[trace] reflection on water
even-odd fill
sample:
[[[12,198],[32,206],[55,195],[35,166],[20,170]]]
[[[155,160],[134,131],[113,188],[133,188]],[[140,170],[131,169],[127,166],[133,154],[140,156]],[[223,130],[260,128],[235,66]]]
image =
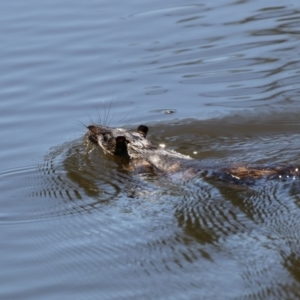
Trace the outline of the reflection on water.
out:
[[[37,202],[35,212],[39,209],[39,219],[54,222],[59,229],[47,238],[61,241],[71,234],[75,240],[66,239],[60,247],[72,253],[83,253],[77,258],[88,263],[82,271],[80,266],[73,268],[72,275],[76,282],[83,274],[97,274],[97,283],[102,287],[115,277],[115,287],[125,293],[126,297],[107,290],[108,295],[122,298],[146,293],[144,286],[156,287],[157,295],[163,295],[166,290],[169,296],[175,293],[179,297],[193,298],[195,293],[201,297],[216,297],[221,290],[212,289],[216,284],[225,294],[225,298],[249,298],[253,299],[298,297],[299,273],[298,267],[299,253],[300,212],[299,207],[300,180],[289,178],[283,181],[279,179],[259,180],[248,188],[196,176],[189,180],[166,178],[157,176],[133,175],[125,172],[120,161],[103,154],[99,148],[87,144],[82,138],[55,148],[46,156],[43,163],[38,166],[39,172],[35,186],[36,191],[28,198]],[[296,151],[291,151],[298,144],[293,137],[293,126],[285,125],[285,131],[290,131],[289,136],[273,133],[274,128],[262,127],[259,135],[255,133],[256,124],[252,122],[242,125],[250,131],[247,136],[239,135],[242,129],[222,120],[212,120],[208,127],[204,122],[194,122],[188,125],[179,124],[175,126],[161,125],[152,128],[153,140],[168,140],[168,146],[189,153],[206,141],[205,145],[209,150],[203,163],[218,166],[218,161],[224,162],[222,155],[225,151],[229,156],[225,161],[229,164],[242,157],[259,162],[264,156],[264,163],[281,163],[287,160],[297,164],[299,159]],[[213,128],[221,127],[231,131],[229,136],[217,135]],[[62,253],[57,258],[62,263],[73,264],[72,260]],[[197,128],[205,126],[206,136],[199,136]],[[138,275],[139,280],[138,289],[134,294],[132,289]],[[181,138],[184,132],[189,136],[190,143]],[[284,143],[289,143],[289,149],[284,147]],[[184,290],[184,286],[190,286],[189,291]],[[31,220],[35,216],[26,213]],[[21,216],[14,215],[16,222]],[[231,118],[233,124],[239,119]],[[252,152],[246,155],[251,145]]]

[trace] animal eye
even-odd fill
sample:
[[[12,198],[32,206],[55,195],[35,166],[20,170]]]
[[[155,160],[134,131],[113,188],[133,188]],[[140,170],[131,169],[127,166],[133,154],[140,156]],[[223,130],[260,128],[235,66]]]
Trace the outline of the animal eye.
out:
[[[109,138],[107,135],[104,135],[103,138],[104,142],[108,142]]]

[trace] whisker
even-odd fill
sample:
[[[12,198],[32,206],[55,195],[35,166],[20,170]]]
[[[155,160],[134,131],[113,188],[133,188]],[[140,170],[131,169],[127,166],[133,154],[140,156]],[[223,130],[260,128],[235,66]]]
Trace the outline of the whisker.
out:
[[[105,126],[106,124],[105,125],[106,115],[106,105],[104,104],[106,104],[104,100],[102,101],[103,107],[103,113],[102,111],[103,115],[103,121],[102,125]]]
[[[105,113],[105,118],[104,122],[105,124],[103,125],[107,126],[108,125],[107,121],[108,123],[108,119],[110,112],[112,104],[112,102],[111,100],[108,108],[108,109]]]
[[[76,119],[73,121],[75,121],[84,127],[87,128],[86,124],[85,124],[82,122]]]
[[[125,122],[126,123],[122,125],[127,126],[133,125],[132,124],[132,117],[128,118]],[[128,112],[127,116],[129,114]],[[124,118],[121,119],[124,120]]]
[[[88,116],[89,120],[90,123],[93,124],[93,121],[91,115],[87,112],[85,110],[85,114]]]
[[[102,122],[101,115],[98,109],[96,107],[96,109],[98,116],[98,121],[99,125],[102,125]]]
[[[108,127],[109,125],[110,124],[112,120],[115,115],[116,114],[112,114],[112,115],[108,121],[108,125],[107,123]]]
[[[129,111],[124,117],[119,120],[119,124],[120,123],[126,118],[127,118],[130,113]],[[127,122],[127,124],[128,124],[128,123]]]

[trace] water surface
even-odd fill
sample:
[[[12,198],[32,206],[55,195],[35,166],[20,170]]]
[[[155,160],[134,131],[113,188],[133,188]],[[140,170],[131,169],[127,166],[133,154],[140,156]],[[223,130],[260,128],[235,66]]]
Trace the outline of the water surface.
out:
[[[297,1],[263,3],[259,1],[215,1],[211,3],[190,3],[181,1],[127,1],[125,6],[122,1],[62,1],[42,2],[30,1],[0,2],[0,62],[1,70],[0,87],[1,137],[0,172],[1,202],[0,223],[1,249],[0,294],[3,299],[294,299],[300,298],[299,245],[299,196],[300,178],[261,179],[250,187],[229,185],[197,176],[187,181],[177,178],[170,180],[161,177],[128,174],[119,162],[103,154],[100,149],[91,149],[84,141],[85,127],[80,123],[98,122],[135,129],[140,123],[150,126],[150,139],[209,165],[233,164],[239,162],[263,165],[274,164],[292,164],[299,167],[299,99],[300,7]]]

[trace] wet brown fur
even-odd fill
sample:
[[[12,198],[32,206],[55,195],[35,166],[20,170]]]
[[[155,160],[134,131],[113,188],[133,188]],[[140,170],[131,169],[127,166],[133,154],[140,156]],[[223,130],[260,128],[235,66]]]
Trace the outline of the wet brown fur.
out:
[[[144,125],[140,125],[136,131],[131,132],[121,128],[112,128],[103,126],[91,125],[88,128],[87,136],[90,141],[100,146],[105,153],[122,157],[127,158],[130,162],[126,165],[126,169],[132,172],[139,173],[166,174],[173,174],[177,172],[184,172],[191,176],[198,173],[206,174],[209,168],[201,166],[201,163],[177,152],[160,148],[150,142],[147,138],[148,127]],[[299,175],[298,169],[291,166],[278,166],[274,167],[235,165],[211,171],[218,176],[226,180],[233,181],[245,180],[249,179],[252,180],[261,178],[265,176],[278,176],[276,177],[286,176],[286,177]]]

